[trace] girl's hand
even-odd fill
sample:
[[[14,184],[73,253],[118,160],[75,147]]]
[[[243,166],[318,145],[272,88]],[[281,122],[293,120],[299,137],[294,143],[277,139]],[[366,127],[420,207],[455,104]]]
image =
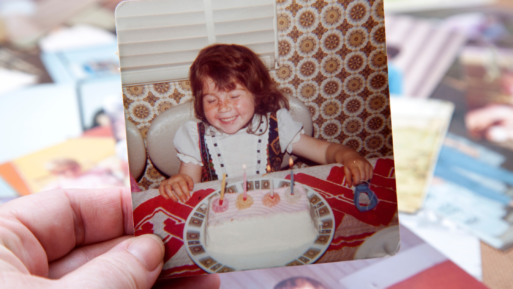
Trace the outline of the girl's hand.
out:
[[[344,169],[346,177],[346,181],[350,187],[371,179],[373,172],[373,167],[365,158],[361,156],[353,149],[347,146],[316,139],[302,134],[299,141],[293,144],[293,154],[303,157],[320,164],[325,164],[338,163],[344,165]]]
[[[159,193],[166,199],[170,198],[175,202],[179,200],[184,204],[190,197],[190,191],[192,191],[194,187],[194,182],[192,178],[188,175],[184,174],[177,174],[168,179],[162,181],[159,187]]]
[[[345,151],[341,150],[337,152],[337,154],[335,158],[337,162],[343,165],[347,183],[349,187],[356,186],[362,182],[367,181],[371,179],[373,175],[373,167],[365,158],[361,156],[355,151],[351,149],[351,151]]]

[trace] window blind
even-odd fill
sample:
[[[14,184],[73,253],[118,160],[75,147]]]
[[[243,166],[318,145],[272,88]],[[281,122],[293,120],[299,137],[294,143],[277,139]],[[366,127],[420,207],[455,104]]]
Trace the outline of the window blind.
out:
[[[206,46],[215,43],[240,44],[248,47],[259,55],[268,69],[276,68],[277,50],[276,9],[274,0],[151,0],[149,1],[129,1],[123,2],[116,8],[116,21],[121,73],[123,85],[128,85],[188,79],[189,68],[201,49]]]

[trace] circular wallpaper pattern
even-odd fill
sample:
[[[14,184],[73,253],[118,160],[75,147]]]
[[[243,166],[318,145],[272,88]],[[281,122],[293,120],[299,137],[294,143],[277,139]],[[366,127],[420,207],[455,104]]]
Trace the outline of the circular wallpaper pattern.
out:
[[[347,119],[343,122],[342,127],[344,133],[349,136],[354,136],[358,134],[363,131],[364,126],[363,122],[360,118],[354,117],[352,117]]]
[[[333,76],[339,73],[340,73],[341,70],[343,66],[343,62],[342,58],[338,55],[331,55],[333,56],[325,57],[322,62],[321,66],[323,74],[329,76]]]
[[[383,111],[387,106],[388,105],[388,101],[387,97],[383,94],[377,93],[379,94],[374,94],[367,98],[365,105],[368,112],[373,113],[379,113]]]
[[[343,110],[346,115],[352,116],[356,116],[360,114],[363,111],[364,107],[364,101],[359,97],[358,97],[353,96],[346,99],[343,104]]]
[[[349,146],[350,147],[357,151],[360,151],[363,145],[362,142],[361,138],[355,137],[349,137],[344,140],[343,145]]]
[[[384,146],[384,138],[382,135],[378,134],[374,134],[369,136],[365,139],[364,144],[365,149],[369,152],[374,152],[380,149]]]
[[[332,6],[324,10],[322,14],[321,13],[322,24],[328,27],[333,27],[338,25],[342,22],[343,18],[342,16],[343,14],[341,7],[336,6]]]
[[[354,50],[358,50],[364,47],[366,44],[368,40],[368,33],[364,28],[360,27],[356,27],[349,29],[349,30],[346,35],[345,42],[346,46],[350,49]]]
[[[380,70],[386,68],[387,62],[387,56],[385,52],[381,50],[376,50],[371,53],[369,59],[369,65],[372,69],[376,70]]]
[[[310,81],[311,82],[303,82],[298,88],[298,92],[299,92],[297,96],[304,102],[308,102],[317,97],[318,93],[318,87],[315,83]]]
[[[331,100],[323,103],[320,109],[322,115],[324,119],[333,119],[338,116],[339,116],[342,111],[342,105],[339,100],[335,99]]]
[[[360,25],[366,22],[369,18],[371,12],[371,8],[368,2],[363,0],[364,1],[358,1],[358,0],[350,3],[346,11],[346,18],[348,22],[352,25]]]
[[[362,52],[358,51],[350,53],[346,56],[346,58],[344,68],[350,73],[357,73],[361,71],[366,67],[367,63],[367,59],[366,55]]]
[[[351,94],[350,95],[359,93],[363,91],[365,87],[365,79],[363,76],[356,74],[357,75],[352,75],[346,78],[344,82],[344,90],[347,94]]]

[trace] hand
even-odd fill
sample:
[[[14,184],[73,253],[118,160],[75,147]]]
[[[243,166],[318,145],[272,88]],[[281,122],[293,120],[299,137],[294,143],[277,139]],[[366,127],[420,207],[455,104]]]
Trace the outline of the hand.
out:
[[[194,182],[192,178],[188,175],[184,174],[177,174],[166,180],[162,181],[159,187],[159,193],[166,199],[170,198],[175,202],[177,202],[179,198],[181,202],[184,203],[190,198],[190,191],[192,191],[194,187]]]
[[[513,139],[513,107],[506,105],[492,104],[485,107],[473,110],[467,113],[465,117],[465,122],[470,134],[476,138],[485,137],[489,140],[501,142],[509,139]]]
[[[341,150],[337,151],[335,158],[336,162],[343,165],[347,183],[349,187],[356,186],[362,182],[367,181],[371,179],[373,175],[373,167],[365,158],[361,156],[355,151],[351,149],[347,148],[349,150]]]
[[[131,236],[133,229],[130,193],[128,189],[119,188],[90,190],[58,190],[43,192],[19,198],[0,206],[0,288],[150,288],[157,278],[163,266],[164,247],[162,241],[156,235]],[[192,278],[174,279],[160,283],[159,287],[174,285],[197,287],[198,283],[204,286],[200,288],[219,288],[219,279],[214,274]]]

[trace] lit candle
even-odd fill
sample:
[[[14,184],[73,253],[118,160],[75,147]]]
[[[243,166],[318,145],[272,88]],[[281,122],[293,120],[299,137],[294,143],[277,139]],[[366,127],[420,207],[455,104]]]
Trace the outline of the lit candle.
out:
[[[221,193],[219,204],[222,205],[223,203],[225,190],[226,180],[226,174],[223,174],[222,182]]]
[[[269,182],[270,188],[271,198],[273,198],[274,197],[273,192],[273,187],[272,178],[269,178]],[[270,170],[271,172],[270,165],[267,165],[267,171],[269,174]]]
[[[290,173],[290,177],[291,181],[290,186],[291,184],[291,195],[295,194],[294,193],[294,176],[292,167],[293,165],[293,159],[291,158],[289,158],[289,165],[291,170]]]
[[[244,202],[247,198],[247,187],[246,170],[246,166],[247,165],[243,164],[243,191],[244,197],[243,195]]]

